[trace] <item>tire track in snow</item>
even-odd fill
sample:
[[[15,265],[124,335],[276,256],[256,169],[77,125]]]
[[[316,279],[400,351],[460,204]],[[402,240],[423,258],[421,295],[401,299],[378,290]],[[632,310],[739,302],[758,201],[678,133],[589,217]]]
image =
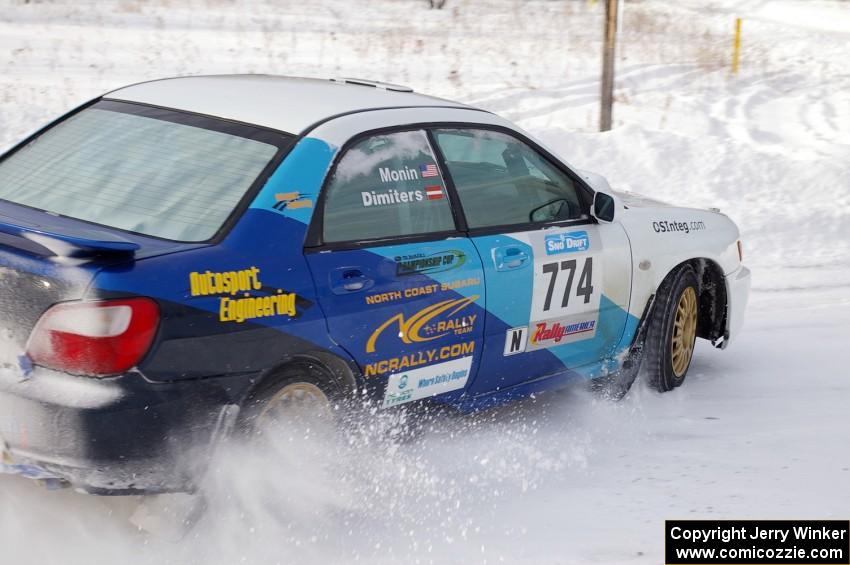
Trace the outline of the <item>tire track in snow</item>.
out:
[[[790,73],[782,73],[765,80],[752,81],[742,84],[738,94],[715,103],[709,113],[716,126],[725,125],[719,133],[759,151],[784,154],[792,158],[833,157],[850,155],[850,139],[837,123],[840,118],[830,98],[829,90],[820,85],[804,85],[783,96],[782,91],[788,89],[787,85],[801,82],[801,77]]]

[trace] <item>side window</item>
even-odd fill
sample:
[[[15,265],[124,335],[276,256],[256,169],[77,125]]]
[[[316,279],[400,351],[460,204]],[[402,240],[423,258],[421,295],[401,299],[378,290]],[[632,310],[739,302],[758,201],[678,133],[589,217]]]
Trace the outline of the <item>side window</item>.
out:
[[[324,242],[354,241],[451,231],[455,229],[449,199],[426,134],[419,130],[376,135],[367,138],[348,149],[339,162],[327,186],[323,226]]]
[[[437,143],[446,159],[446,163],[459,195],[470,228],[498,226],[582,218],[584,211],[573,181],[533,149],[518,139],[502,133],[486,130],[460,129],[442,129],[433,131]]]

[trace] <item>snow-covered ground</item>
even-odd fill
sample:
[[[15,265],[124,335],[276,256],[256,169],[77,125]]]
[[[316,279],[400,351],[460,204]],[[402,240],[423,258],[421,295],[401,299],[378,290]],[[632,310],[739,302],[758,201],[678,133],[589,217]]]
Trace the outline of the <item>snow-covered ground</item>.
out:
[[[599,403],[577,392],[566,392],[477,418],[439,420],[413,441],[394,440],[392,421],[353,433],[349,443],[320,442],[309,459],[293,458],[289,447],[262,457],[227,452],[210,480],[210,510],[185,540],[174,542],[137,533],[125,520],[135,502],[47,491],[21,478],[0,476],[0,556],[16,563],[183,563],[396,562],[659,563],[663,549],[662,523],[665,518],[846,518],[850,502],[850,382],[844,359],[850,333],[850,3],[841,0],[626,1],[619,57],[614,131],[596,134],[602,3],[582,1],[448,0],[445,10],[428,10],[424,0],[270,2],[176,1],[31,2],[0,0],[0,147],[69,106],[121,84],[173,74],[253,72],[315,76],[365,76],[409,84],[418,90],[477,104],[511,118],[553,146],[575,166],[603,172],[614,185],[680,204],[720,207],[742,226],[746,262],[754,269],[754,288],[745,330],[726,352],[699,346],[685,387],[661,396],[639,386],[620,404]],[[728,71],[735,16],[744,18],[742,65],[737,77]]]

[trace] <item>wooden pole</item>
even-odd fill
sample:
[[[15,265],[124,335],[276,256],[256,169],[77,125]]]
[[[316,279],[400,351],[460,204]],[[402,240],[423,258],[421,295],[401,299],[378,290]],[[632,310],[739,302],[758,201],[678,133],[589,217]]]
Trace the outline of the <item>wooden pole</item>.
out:
[[[612,125],[613,88],[614,84],[614,69],[616,38],[619,1],[615,0],[605,0],[605,38],[603,48],[603,61],[601,87],[600,131],[609,131]]]
[[[736,18],[735,27],[735,34],[733,55],[732,64],[732,74],[735,75],[738,73],[740,53],[741,41],[741,32],[742,22],[741,18]]]

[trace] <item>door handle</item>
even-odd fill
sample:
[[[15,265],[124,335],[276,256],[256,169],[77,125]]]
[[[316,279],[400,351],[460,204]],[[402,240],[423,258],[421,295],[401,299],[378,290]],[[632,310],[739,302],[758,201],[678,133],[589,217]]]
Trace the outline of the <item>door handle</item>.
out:
[[[523,248],[516,246],[507,246],[495,248],[493,253],[495,266],[497,271],[504,271],[518,269],[523,267],[530,263],[531,255]]]
[[[524,253],[520,253],[510,257],[505,258],[505,266],[508,268],[517,268],[523,265],[528,259],[528,255]]]
[[[365,290],[374,286],[374,280],[369,277],[356,267],[344,267],[333,270],[330,274],[330,282],[331,290],[336,294],[343,294]]]
[[[360,275],[355,277],[347,277],[344,279],[348,281],[343,284],[343,288],[348,291],[358,291],[363,289],[366,285],[365,276]]]

